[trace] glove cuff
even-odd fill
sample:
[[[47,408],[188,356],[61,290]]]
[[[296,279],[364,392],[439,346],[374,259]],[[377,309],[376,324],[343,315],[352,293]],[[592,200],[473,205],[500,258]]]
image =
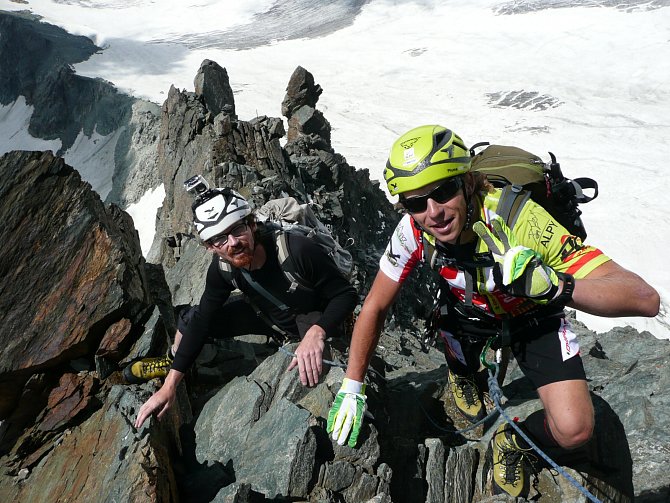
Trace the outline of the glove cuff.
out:
[[[545,302],[542,303],[554,303],[559,296],[560,298],[559,292],[560,290],[559,285],[552,284],[551,288],[544,294],[534,298]]]
[[[543,294],[530,297],[541,304],[554,303],[556,299],[560,296],[559,293],[561,292],[560,285],[561,273],[558,273],[550,267],[546,266],[542,266],[540,261],[541,267],[547,275],[550,285],[549,289]]]
[[[365,394],[366,384],[349,378],[344,378],[339,392],[359,394]]]

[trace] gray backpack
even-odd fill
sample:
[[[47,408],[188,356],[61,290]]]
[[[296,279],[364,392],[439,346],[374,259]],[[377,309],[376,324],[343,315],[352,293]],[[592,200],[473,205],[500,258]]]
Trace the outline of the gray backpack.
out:
[[[271,200],[264,204],[256,214],[257,219],[267,227],[274,230],[277,244],[279,262],[283,272],[292,284],[291,291],[300,286],[304,288],[312,289],[306,280],[298,275],[291,259],[287,239],[287,234],[298,234],[308,237],[318,245],[333,261],[344,277],[350,279],[353,269],[353,260],[351,254],[339,244],[330,231],[316,216],[308,204],[300,204],[292,197],[286,197]]]
[[[279,263],[283,273],[290,283],[289,292],[293,292],[298,288],[313,290],[313,285],[298,273],[291,256],[287,238],[289,234],[298,234],[308,237],[320,247],[333,261],[341,273],[345,278],[350,279],[353,269],[353,260],[351,254],[341,246],[328,229],[314,214],[309,205],[305,204],[300,204],[292,197],[285,197],[271,200],[264,204],[256,213],[256,219],[264,225],[265,231],[273,234],[277,249]],[[239,269],[247,284],[253,288],[262,296],[284,311],[290,309],[259,284],[253,280],[246,270]],[[233,268],[225,261],[219,259],[219,269],[224,278],[237,287]]]

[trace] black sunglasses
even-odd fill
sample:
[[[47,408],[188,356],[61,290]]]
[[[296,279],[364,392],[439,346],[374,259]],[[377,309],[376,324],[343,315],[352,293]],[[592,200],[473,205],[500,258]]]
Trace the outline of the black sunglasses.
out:
[[[459,176],[450,178],[427,194],[413,197],[400,199],[400,203],[409,213],[421,213],[427,209],[428,199],[432,199],[439,204],[445,203],[454,197],[463,186],[463,178]]]

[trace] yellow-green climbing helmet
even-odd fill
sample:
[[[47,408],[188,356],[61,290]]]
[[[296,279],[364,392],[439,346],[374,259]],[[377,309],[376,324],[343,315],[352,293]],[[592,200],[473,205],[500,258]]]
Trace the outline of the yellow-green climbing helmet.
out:
[[[470,170],[470,158],[468,150],[460,137],[447,128],[437,125],[425,125],[410,130],[397,139],[391,149],[384,175],[390,194],[395,195],[423,187],[436,181],[464,174]]]

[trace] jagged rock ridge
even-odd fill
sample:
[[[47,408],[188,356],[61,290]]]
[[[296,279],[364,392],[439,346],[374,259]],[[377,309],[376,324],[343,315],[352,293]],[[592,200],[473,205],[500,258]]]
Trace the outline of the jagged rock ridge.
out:
[[[102,495],[122,501],[260,501],[305,500],[329,502],[502,501],[491,496],[487,442],[493,428],[474,432],[471,441],[438,429],[464,426],[446,397],[444,359],[434,347],[423,348],[416,337],[420,319],[412,318],[412,330],[386,329],[370,376],[369,405],[376,418],[366,422],[358,450],[334,445],[324,432],[325,417],[344,373],[340,367],[331,367],[315,389],[301,388],[294,373],[285,373],[288,357],[252,337],[207,346],[186,389],[180,389],[179,404],[164,422],[150,421],[138,432],[131,425],[139,406],[158,385],[129,386],[119,383],[119,369],[134,356],[163,351],[174,326],[172,306],[197,300],[208,259],[190,229],[190,203],[180,184],[194,174],[204,174],[215,184],[237,187],[257,205],[283,193],[314,202],[341,241],[353,240],[357,287],[364,293],[397,215],[364,171],[356,171],[330,147],[330,126],[315,107],[321,90],[307,71],[299,67],[290,79],[284,107],[292,137],[283,149],[279,142],[285,131],[281,119],[262,117],[250,122],[237,120],[225,69],[206,60],[197,75],[195,94],[171,89],[163,108],[158,154],[167,196],[159,218],[150,264],[144,264],[129,218],[115,206],[105,206],[63,161],[43,153],[12,153],[1,158],[0,169],[8,175],[0,186],[4,222],[0,259],[7,279],[0,294],[6,348],[18,340],[40,350],[3,353],[0,381],[2,389],[0,497],[7,501],[89,501]],[[670,457],[667,451],[667,373],[660,372],[670,357],[668,343],[630,330],[597,336],[582,327],[582,350],[595,394],[600,436],[589,454],[605,464],[583,463],[573,475],[605,501],[664,501],[670,490],[662,472]],[[580,501],[581,496],[561,478],[542,471],[532,495],[538,501]],[[511,369],[505,389],[510,414],[524,416],[537,405],[525,382]],[[334,344],[328,357],[342,363],[347,356],[341,344]],[[410,313],[396,313],[398,321],[407,321]]]

